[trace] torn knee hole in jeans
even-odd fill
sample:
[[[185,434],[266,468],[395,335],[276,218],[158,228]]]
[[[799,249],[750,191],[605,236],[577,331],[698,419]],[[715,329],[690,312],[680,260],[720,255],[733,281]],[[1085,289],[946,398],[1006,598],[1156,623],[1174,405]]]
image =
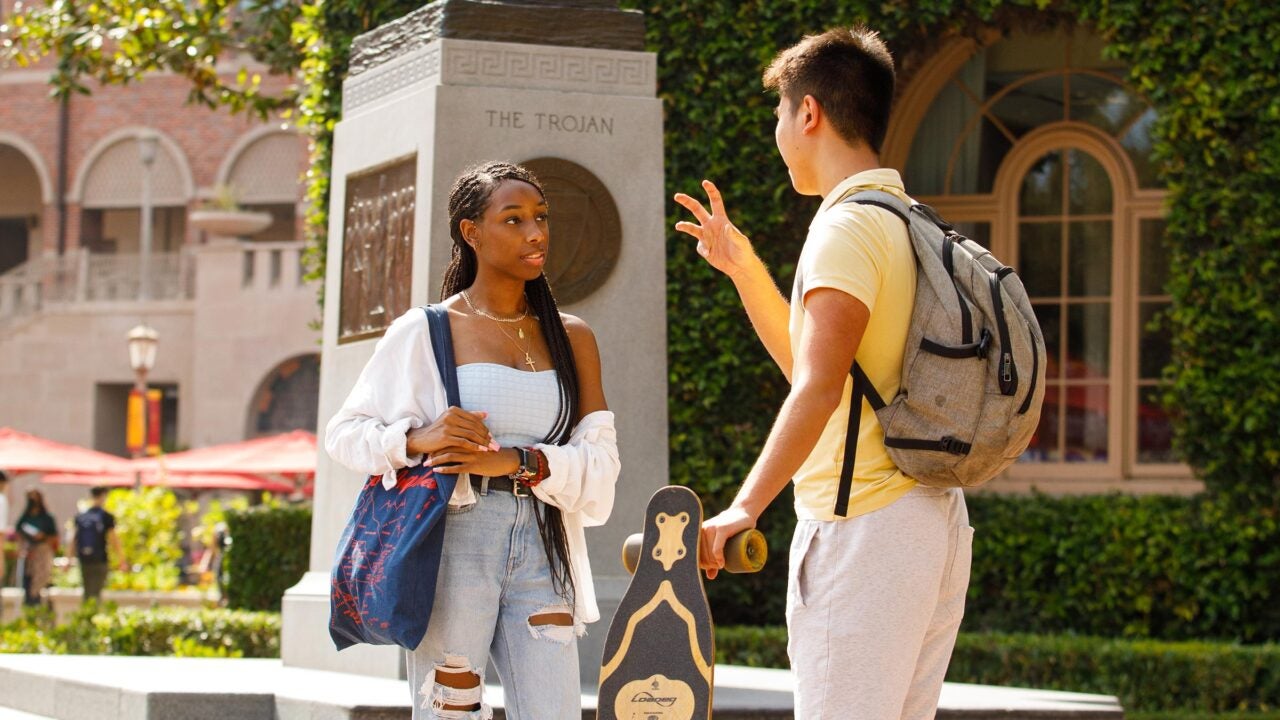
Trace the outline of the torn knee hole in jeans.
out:
[[[571,641],[575,633],[575,624],[571,610],[566,606],[561,605],[545,608],[529,616],[528,625],[531,635],[535,638],[547,639],[565,645]]]
[[[425,679],[419,691],[423,709],[432,710],[432,717],[447,720],[491,720],[492,710],[482,701],[483,691],[483,675],[476,671],[465,656],[455,655],[446,655],[443,663],[437,663]]]

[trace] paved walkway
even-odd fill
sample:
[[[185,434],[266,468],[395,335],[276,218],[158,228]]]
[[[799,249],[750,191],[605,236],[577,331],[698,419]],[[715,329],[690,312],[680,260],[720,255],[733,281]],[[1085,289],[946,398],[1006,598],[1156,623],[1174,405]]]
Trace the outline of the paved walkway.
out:
[[[278,660],[247,660],[31,655],[0,655],[0,720],[408,720],[408,690],[404,681],[286,667]],[[945,685],[938,719],[1115,720],[1124,717],[1114,697],[955,684]],[[791,717],[792,678],[787,671],[725,666],[716,666],[715,720],[758,720]],[[494,717],[501,719],[502,693],[497,686],[486,687],[486,700],[498,711]],[[595,695],[584,694],[584,718],[594,718]]]

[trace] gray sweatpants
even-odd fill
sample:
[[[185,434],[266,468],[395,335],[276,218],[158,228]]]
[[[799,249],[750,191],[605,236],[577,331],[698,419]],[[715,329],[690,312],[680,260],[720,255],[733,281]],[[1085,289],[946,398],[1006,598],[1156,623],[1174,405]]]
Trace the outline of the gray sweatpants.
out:
[[[933,718],[963,612],[972,555],[972,532],[962,491],[917,487],[889,506],[849,520],[825,521],[799,520],[791,546],[787,602],[788,650],[796,682],[796,720],[848,718],[859,720],[921,720]]]

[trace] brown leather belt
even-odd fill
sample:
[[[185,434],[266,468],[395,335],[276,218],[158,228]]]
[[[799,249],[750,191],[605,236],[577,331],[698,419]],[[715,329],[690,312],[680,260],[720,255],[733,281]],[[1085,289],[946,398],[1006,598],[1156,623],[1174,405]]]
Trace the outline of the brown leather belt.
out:
[[[529,488],[507,476],[471,476],[471,486],[485,494],[485,482],[487,479],[487,490],[509,492],[518,497],[533,497]]]

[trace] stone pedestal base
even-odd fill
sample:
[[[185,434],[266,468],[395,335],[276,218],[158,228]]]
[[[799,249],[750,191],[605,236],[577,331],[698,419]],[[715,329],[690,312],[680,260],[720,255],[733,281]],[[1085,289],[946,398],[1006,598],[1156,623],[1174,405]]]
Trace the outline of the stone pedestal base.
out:
[[[330,610],[329,577],[325,572],[309,571],[297,585],[287,590],[282,602],[282,662],[287,666],[353,673],[378,677],[403,679],[405,675],[403,652],[396,646],[355,645],[340,652],[336,650],[328,632]]]

